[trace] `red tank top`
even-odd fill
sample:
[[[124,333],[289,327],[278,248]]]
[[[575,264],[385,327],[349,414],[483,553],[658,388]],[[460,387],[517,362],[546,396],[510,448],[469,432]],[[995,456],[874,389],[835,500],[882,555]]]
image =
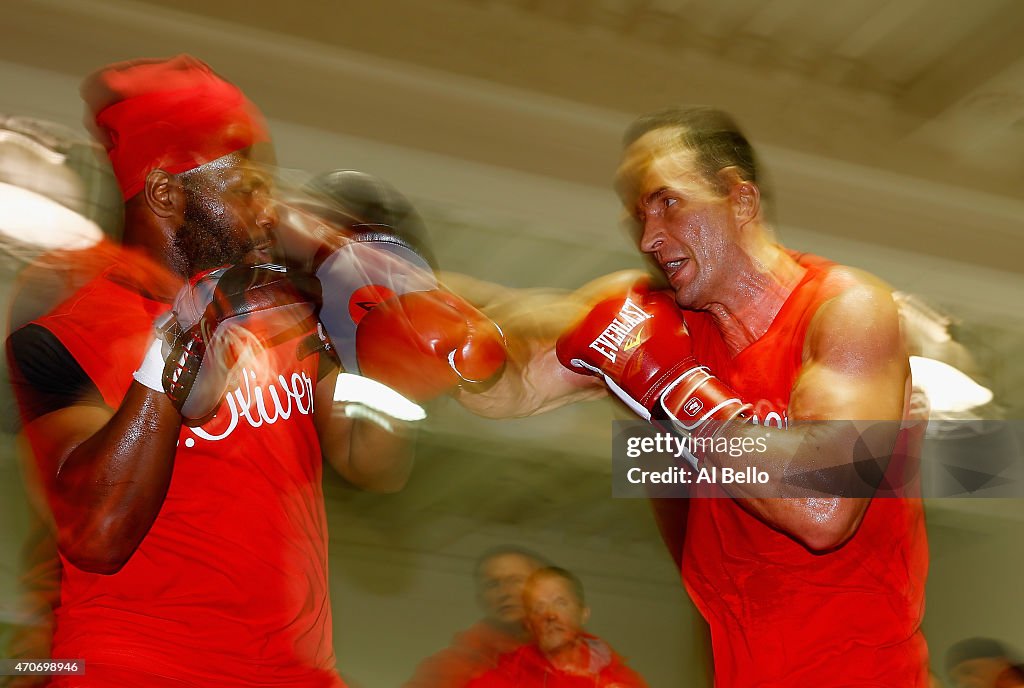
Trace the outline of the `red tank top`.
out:
[[[920,631],[928,557],[922,506],[916,495],[873,499],[855,535],[835,552],[813,553],[788,536],[772,528],[728,498],[705,498],[722,487],[703,484],[690,502],[682,565],[684,583],[711,629],[717,687],[926,686],[927,649]],[[786,428],[790,394],[803,363],[804,340],[809,324],[820,305],[833,296],[824,285],[828,265],[809,265],[805,276],[785,303],[765,335],[732,358],[710,317],[704,313],[686,313],[698,358],[754,406],[755,420],[762,424]],[[897,458],[890,462],[890,474],[903,468]]]
[[[159,515],[137,550],[118,573],[108,576],[84,572],[64,560],[61,606],[57,610],[53,657],[84,658],[87,663],[136,673],[133,686],[162,686],[161,676],[183,681],[183,685],[233,687],[247,685],[334,687],[343,685],[336,674],[327,579],[327,535],[321,482],[322,460],[312,415],[317,356],[298,361],[293,341],[271,349],[244,374],[244,381],[227,395],[215,417],[201,427],[181,430],[171,483]],[[55,334],[87,373],[111,408],[119,407],[150,339],[154,317],[169,307],[109,278],[109,270],[37,322]]]

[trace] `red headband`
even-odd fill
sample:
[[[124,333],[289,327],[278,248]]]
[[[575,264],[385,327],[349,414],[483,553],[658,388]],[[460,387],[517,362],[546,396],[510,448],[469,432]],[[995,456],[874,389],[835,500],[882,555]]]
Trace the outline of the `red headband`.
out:
[[[266,124],[260,112],[237,87],[222,79],[204,63],[187,54],[164,60],[140,60],[109,65],[87,77],[80,90],[87,107],[87,125],[106,148],[125,200],[142,190],[148,172],[160,168],[171,174],[178,174],[257,143],[270,141]]]

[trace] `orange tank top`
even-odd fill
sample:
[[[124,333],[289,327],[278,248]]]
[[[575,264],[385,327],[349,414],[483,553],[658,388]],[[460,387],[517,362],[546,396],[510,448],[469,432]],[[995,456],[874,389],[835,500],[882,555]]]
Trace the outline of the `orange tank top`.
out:
[[[873,498],[856,534],[840,548],[827,553],[814,553],[744,510],[734,499],[724,498],[719,485],[701,485],[691,498],[682,557],[682,573],[685,585],[711,629],[717,687],[752,688],[758,686],[925,686],[926,646],[920,631],[928,557],[922,506],[912,483],[902,496]],[[708,314],[686,312],[698,359],[754,406],[755,423],[787,428],[790,394],[802,366],[806,333],[817,308],[834,295],[824,286],[829,263],[801,261],[808,270],[763,336],[732,358]],[[891,473],[905,468],[894,458],[889,467]]]

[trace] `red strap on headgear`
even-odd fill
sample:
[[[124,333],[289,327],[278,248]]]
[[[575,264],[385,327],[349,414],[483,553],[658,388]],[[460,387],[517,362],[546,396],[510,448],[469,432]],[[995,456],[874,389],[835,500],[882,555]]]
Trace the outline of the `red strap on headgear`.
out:
[[[257,143],[270,141],[266,124],[260,112],[237,87],[221,78],[206,64],[188,55],[180,55],[171,59],[130,61],[107,66],[87,77],[80,90],[87,106],[87,125],[106,148],[125,200],[142,190],[148,172],[160,168],[171,174],[178,174]]]

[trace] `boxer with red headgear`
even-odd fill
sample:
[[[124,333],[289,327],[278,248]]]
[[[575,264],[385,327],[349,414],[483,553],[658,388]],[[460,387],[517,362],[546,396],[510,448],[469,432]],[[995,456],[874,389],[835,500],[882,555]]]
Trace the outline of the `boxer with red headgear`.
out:
[[[318,355],[301,356],[301,332],[312,332],[318,289],[275,267],[253,265],[267,261],[278,216],[270,196],[269,137],[261,115],[240,91],[193,57],[180,58],[131,62],[103,68],[82,86],[93,130],[106,147],[125,198],[124,257],[49,313],[10,335],[8,350],[25,425],[51,508],[63,564],[62,603],[57,612],[53,657],[85,659],[87,674],[51,684],[83,686],[337,686],[326,569],[327,539],[321,483],[322,460],[327,459],[353,485],[386,492],[402,487],[412,462],[404,437],[349,418],[332,404],[336,369]],[[153,338],[153,322],[173,313],[170,344]],[[193,386],[183,385],[185,372],[199,370]]]

